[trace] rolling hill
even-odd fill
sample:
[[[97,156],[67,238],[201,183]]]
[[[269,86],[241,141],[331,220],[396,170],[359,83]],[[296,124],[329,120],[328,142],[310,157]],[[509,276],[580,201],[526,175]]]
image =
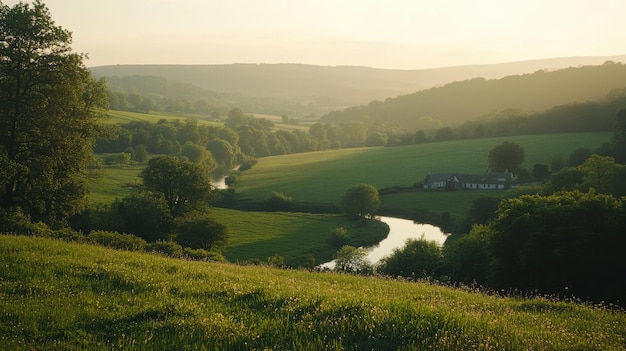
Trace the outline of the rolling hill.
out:
[[[495,79],[476,78],[469,80],[453,82],[446,85],[388,99],[329,113],[322,119],[328,122],[339,122],[352,120],[395,121],[406,127],[419,128],[423,119],[436,120],[444,126],[456,125],[468,120],[474,120],[500,114],[506,117],[546,110],[556,106],[592,101],[605,102],[609,97],[623,99],[626,85],[626,65],[619,63],[607,63],[599,66],[573,67],[550,72],[544,71]],[[611,119],[617,111],[610,115]]]
[[[563,68],[585,65],[599,65],[607,61],[626,62],[626,56],[612,56],[607,57],[575,57],[516,62],[488,65],[474,65],[415,70],[398,70],[348,66],[319,66],[299,64],[239,64],[217,65],[119,65],[91,67],[91,72],[98,77],[117,77],[142,76],[158,77],[207,90],[207,94],[221,99],[234,96],[243,105],[246,97],[252,99],[257,103],[259,97],[273,100],[273,104],[281,104],[292,109],[299,108],[299,113],[326,111],[369,103],[370,101],[384,99],[443,85],[455,81],[461,81],[478,77],[493,79],[543,70],[550,71]],[[141,93],[143,88],[138,83],[134,87]]]

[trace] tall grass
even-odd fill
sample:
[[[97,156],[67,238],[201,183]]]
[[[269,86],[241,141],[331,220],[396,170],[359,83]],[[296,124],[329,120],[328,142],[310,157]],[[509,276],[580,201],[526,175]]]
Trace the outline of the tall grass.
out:
[[[504,298],[434,285],[327,273],[281,270],[264,267],[192,262],[39,238],[0,236],[0,349],[9,350],[369,350],[625,350],[626,316],[623,312],[540,298]]]

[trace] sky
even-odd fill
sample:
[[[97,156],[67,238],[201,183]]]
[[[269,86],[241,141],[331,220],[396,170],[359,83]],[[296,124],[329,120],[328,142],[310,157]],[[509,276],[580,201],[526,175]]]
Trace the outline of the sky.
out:
[[[571,56],[609,56],[626,54],[626,0],[323,0],[42,0],[48,7],[55,23],[73,32],[73,51],[88,54],[87,66],[123,64],[219,64],[242,63],[298,63],[333,66],[347,65],[397,69],[418,69],[475,64],[485,64]],[[1,0],[4,4],[12,6],[19,1]]]

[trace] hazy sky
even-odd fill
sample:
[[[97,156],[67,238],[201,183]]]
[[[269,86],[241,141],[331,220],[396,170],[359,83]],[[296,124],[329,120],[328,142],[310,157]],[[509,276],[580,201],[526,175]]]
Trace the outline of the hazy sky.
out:
[[[211,64],[244,63],[301,63],[325,65],[355,65],[385,68],[413,69],[570,56],[597,56],[626,54],[626,0],[321,0],[44,0],[57,24],[73,32],[73,50],[89,54],[88,66],[115,64]],[[0,0],[10,6],[19,1]]]

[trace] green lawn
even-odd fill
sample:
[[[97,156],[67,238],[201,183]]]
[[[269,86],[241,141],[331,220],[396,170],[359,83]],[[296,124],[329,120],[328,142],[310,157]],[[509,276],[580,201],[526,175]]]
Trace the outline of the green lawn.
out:
[[[488,152],[495,146],[505,141],[520,143],[525,152],[524,167],[531,168],[536,163],[549,164],[552,157],[559,155],[565,158],[576,148],[583,147],[594,149],[610,139],[610,133],[584,133],[575,134],[536,135],[465,140],[394,147],[382,147],[334,150],[263,158],[251,169],[242,173],[236,189],[241,196],[257,199],[266,199],[273,190],[291,197],[296,201],[338,203],[347,189],[360,183],[368,183],[380,188],[398,185],[409,186],[422,181],[429,172],[438,173],[450,172],[481,173],[487,169]]]
[[[332,214],[283,213],[277,212],[246,212],[216,208],[212,208],[212,215],[220,222],[228,226],[229,230],[229,239],[224,254],[229,261],[234,262],[258,259],[265,263],[268,257],[278,254],[285,259],[285,264],[292,266],[303,266],[307,256],[312,255],[317,265],[331,260],[334,254],[340,248],[331,244],[330,239],[332,230],[339,227],[347,229],[351,239],[349,243],[354,246],[369,246],[379,242],[386,237],[388,230],[385,224],[378,222],[371,222],[366,226],[359,226],[357,222],[348,219],[344,216]]]
[[[177,260],[148,254],[117,251],[95,246],[72,244],[49,239],[0,235],[0,350],[28,350],[538,350],[625,350],[626,313],[542,298],[503,298],[474,291],[455,289],[435,285],[347,275]]]

